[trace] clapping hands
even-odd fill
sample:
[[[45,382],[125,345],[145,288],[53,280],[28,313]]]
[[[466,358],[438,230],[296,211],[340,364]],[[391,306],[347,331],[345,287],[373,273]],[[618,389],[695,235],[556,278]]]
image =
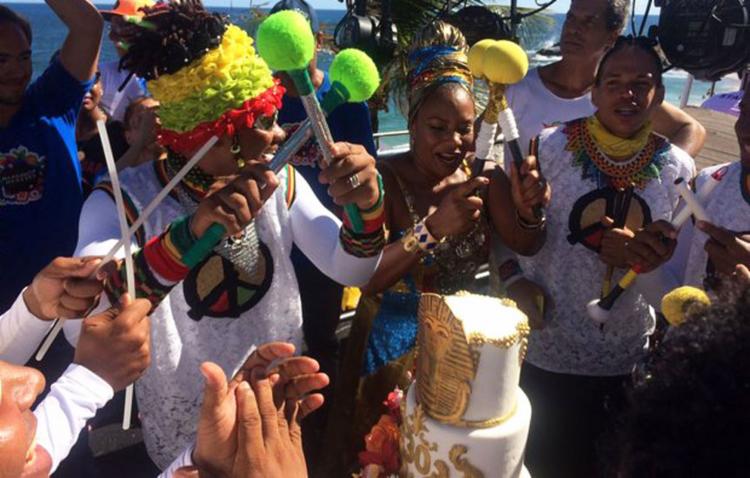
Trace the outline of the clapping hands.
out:
[[[293,357],[294,345],[279,342],[262,345],[249,358],[235,377],[228,382],[223,370],[215,364],[208,362],[201,367],[206,383],[193,459],[201,477],[235,478],[244,477],[303,477],[307,475],[302,445],[299,421],[322,405],[324,396],[313,391],[328,385],[328,377],[320,372],[316,361],[307,357]]]

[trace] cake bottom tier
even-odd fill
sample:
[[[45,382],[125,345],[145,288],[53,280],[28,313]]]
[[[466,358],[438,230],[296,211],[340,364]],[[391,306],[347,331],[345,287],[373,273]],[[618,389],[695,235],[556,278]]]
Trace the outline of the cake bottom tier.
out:
[[[443,478],[528,478],[528,472],[524,466],[524,454],[531,417],[531,407],[528,399],[521,389],[517,388],[517,403],[515,412],[504,422],[496,426],[488,428],[464,428],[442,424],[428,417],[416,403],[415,394],[416,388],[412,386],[407,395],[401,434],[400,446],[402,465],[400,476],[404,478],[436,477]]]

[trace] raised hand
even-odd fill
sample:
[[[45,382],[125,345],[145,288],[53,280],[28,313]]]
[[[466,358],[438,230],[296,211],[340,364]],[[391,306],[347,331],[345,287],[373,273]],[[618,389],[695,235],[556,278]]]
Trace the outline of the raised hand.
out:
[[[323,184],[329,185],[328,193],[333,199],[335,204],[342,206],[355,203],[360,210],[366,210],[371,208],[377,203],[380,193],[377,179],[378,175],[374,159],[363,146],[342,142],[332,144],[333,162],[319,173],[319,181]]]
[[[476,195],[476,191],[487,186],[490,180],[485,177],[477,176],[457,186],[444,196],[436,210],[426,217],[425,223],[431,234],[438,240],[450,236],[463,234],[471,230],[480,218],[483,205],[483,200]]]
[[[626,268],[630,266],[627,261],[626,244],[634,239],[635,235],[631,230],[626,227],[620,228],[613,228],[614,222],[611,218],[605,216],[601,222],[605,229],[602,237],[599,257],[602,262],[608,265],[619,268]]]
[[[201,237],[206,230],[214,223],[220,223],[226,230],[228,235],[235,235],[243,231],[246,226],[258,215],[265,202],[269,199],[279,184],[277,177],[265,164],[259,161],[248,161],[240,174],[225,181],[216,183],[207,197],[202,200],[192,218],[190,226],[193,234],[197,237]]]
[[[536,205],[546,206],[549,202],[551,198],[551,187],[543,177],[539,168],[538,162],[536,156],[528,156],[521,165],[520,171],[516,168],[515,164],[511,164],[511,187],[512,199],[520,216],[528,223],[537,223],[538,221],[533,211]]]
[[[279,478],[296,477],[303,478],[307,476],[306,464],[302,446],[302,437],[299,419],[300,407],[297,401],[288,401],[280,409],[275,406],[271,380],[260,373],[250,383],[242,382],[236,391],[238,414],[238,451],[233,468],[232,478]]]
[[[253,371],[261,370],[265,373],[270,364],[274,366],[269,375],[269,380],[272,385],[275,408],[280,409],[293,404],[299,407],[298,419],[302,418],[320,407],[324,401],[322,395],[309,393],[328,385],[328,377],[324,374],[318,373],[319,367],[316,361],[307,357],[293,357],[295,348],[292,344],[278,342],[263,345],[254,351],[234,378],[229,383],[222,369],[215,364],[205,363],[200,367],[206,382],[193,460],[198,468],[212,476],[247,476],[232,473],[238,454],[243,452],[239,445],[238,427],[241,423],[238,418],[237,390],[241,384],[252,380]]]
[[[58,257],[36,275],[30,286],[24,292],[23,298],[30,312],[39,319],[48,321],[57,318],[72,318],[83,317],[97,302],[102,289],[102,280],[94,279],[89,279],[100,263],[100,258],[70,258]]]
[[[662,265],[670,259],[675,249],[676,243],[677,232],[669,222],[661,220],[650,224],[636,233],[634,238],[626,243],[626,261],[630,267],[638,266],[641,273],[650,272]]]
[[[113,307],[102,313],[83,320],[80,337],[75,351],[74,362],[84,366],[104,380],[116,391],[121,390],[139,378],[150,364],[150,332],[148,314],[151,308],[151,303],[144,299],[131,300],[128,294],[123,294],[120,307]]]
[[[728,230],[703,221],[699,221],[696,226],[710,237],[704,247],[717,272],[729,276],[733,275],[737,270],[737,265],[742,265],[746,267],[750,267],[750,235],[745,235]]]

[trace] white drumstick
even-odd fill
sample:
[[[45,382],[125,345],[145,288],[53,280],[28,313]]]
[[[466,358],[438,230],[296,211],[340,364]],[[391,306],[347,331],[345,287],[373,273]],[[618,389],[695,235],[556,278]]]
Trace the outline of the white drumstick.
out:
[[[728,167],[725,166],[714,172],[698,189],[696,193],[697,198],[701,203],[705,203],[708,197],[723,179],[728,171]],[[675,217],[674,222],[682,225],[690,216],[692,212],[690,207],[686,204],[685,204]]]
[[[700,203],[693,192],[689,188],[686,181],[682,178],[679,178],[674,182],[680,195],[684,200],[688,210],[694,215],[697,220],[709,222],[708,214]],[[683,219],[681,218],[675,217],[672,222],[676,228],[682,225],[683,221],[678,223],[678,219]]]
[[[131,235],[129,234],[126,213],[114,157],[105,124],[103,120],[98,120],[97,124],[108,170],[113,189],[116,205],[121,234],[121,239],[124,243],[125,254],[127,291],[132,299],[137,298],[136,293],[134,277],[134,266],[132,257],[131,242]],[[131,425],[133,402],[133,384],[126,386],[124,405],[124,412],[122,426],[123,430],[129,430]]]
[[[129,229],[126,237],[130,237],[137,232],[160,203],[184,177],[203,157],[215,144],[219,139],[216,135],[209,139],[165,186],[140,214],[138,218]],[[36,356],[36,360],[42,360],[54,340],[59,333],[62,327],[62,320],[57,319],[51,331],[43,342]],[[125,244],[122,237],[103,258],[100,265],[93,275],[94,275],[107,263],[111,261],[119,250]]]
[[[491,158],[496,135],[497,133],[497,123],[489,123],[483,120],[476,138],[475,147],[475,157],[481,159],[486,160]]]
[[[141,211],[137,220],[133,223],[128,232],[132,236],[143,225],[150,215],[162,201],[171,191],[185,176],[191,170],[192,170],[203,157],[215,144],[220,139],[216,136],[212,136],[178,172],[165,186],[153,200]],[[112,260],[121,247],[125,244],[121,238],[103,258],[97,271],[107,263]]]

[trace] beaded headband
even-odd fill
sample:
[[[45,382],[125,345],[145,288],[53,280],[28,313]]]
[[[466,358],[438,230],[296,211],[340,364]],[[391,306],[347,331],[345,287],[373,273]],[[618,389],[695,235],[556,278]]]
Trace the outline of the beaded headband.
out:
[[[233,135],[240,128],[251,128],[259,117],[272,115],[280,107],[284,89],[274,80],[266,63],[256,55],[252,39],[240,28],[227,22],[225,18],[217,14],[208,12],[198,0],[189,0],[178,3],[171,2],[143,8],[144,15],[139,33],[133,40],[121,62],[121,66],[148,80],[148,89],[160,103],[159,112],[161,123],[159,141],[177,153],[188,153],[200,147],[212,136]]]

